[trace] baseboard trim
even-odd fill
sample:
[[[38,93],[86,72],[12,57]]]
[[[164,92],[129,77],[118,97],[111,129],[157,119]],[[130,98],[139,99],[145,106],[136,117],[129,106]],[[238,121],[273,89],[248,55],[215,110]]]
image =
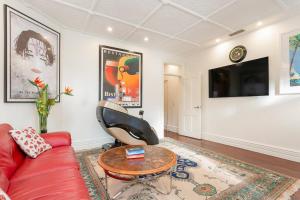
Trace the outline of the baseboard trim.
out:
[[[83,140],[76,140],[72,142],[72,145],[75,150],[82,150],[95,148],[99,147],[100,148],[103,144],[113,142],[113,139],[108,137],[102,137],[100,138],[95,138]]]
[[[289,160],[297,162],[300,162],[300,151],[292,149],[274,146],[255,142],[241,139],[237,138],[229,137],[218,135],[206,133],[203,133],[203,139],[232,146],[252,151],[269,155]]]
[[[165,130],[173,132],[178,132],[178,127],[173,125],[166,125],[168,126],[164,126]]]

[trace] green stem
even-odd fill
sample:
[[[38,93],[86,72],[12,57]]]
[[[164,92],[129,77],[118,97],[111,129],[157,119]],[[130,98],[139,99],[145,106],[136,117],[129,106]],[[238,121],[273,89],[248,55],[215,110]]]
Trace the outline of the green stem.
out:
[[[40,115],[39,114],[40,129],[40,133],[46,133],[47,131],[47,120],[48,116]]]
[[[61,92],[61,93],[57,95],[54,99],[56,99],[63,94],[65,93],[63,92]]]
[[[39,88],[37,85],[35,85],[37,89],[39,96],[41,95]]]

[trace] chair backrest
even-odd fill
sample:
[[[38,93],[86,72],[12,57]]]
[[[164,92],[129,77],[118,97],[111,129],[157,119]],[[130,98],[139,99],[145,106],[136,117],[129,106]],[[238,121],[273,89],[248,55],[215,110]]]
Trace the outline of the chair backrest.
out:
[[[18,146],[10,135],[9,131],[13,129],[9,124],[0,124],[0,170],[9,180],[11,177],[15,172],[18,167],[23,163],[25,156],[25,155],[22,151]]]
[[[100,104],[97,106],[102,107],[103,107],[111,109],[119,112],[126,113],[126,114],[128,113],[127,109],[123,107],[118,104],[108,101],[104,100],[102,100],[98,103]]]
[[[109,130],[105,121],[103,118],[103,110],[104,108],[108,108],[116,111],[124,113],[128,113],[128,111],[126,109],[119,105],[109,101],[103,100],[101,100],[98,105],[96,111],[97,120],[98,120],[102,128],[109,134],[113,137],[115,137],[110,130]]]
[[[97,108],[97,118],[101,125],[104,130],[113,137],[125,144],[138,145],[144,145],[148,144],[151,145],[158,144],[159,142],[158,138],[153,128],[152,129],[148,122],[140,118],[128,114],[127,110],[121,106],[112,102],[101,100]]]

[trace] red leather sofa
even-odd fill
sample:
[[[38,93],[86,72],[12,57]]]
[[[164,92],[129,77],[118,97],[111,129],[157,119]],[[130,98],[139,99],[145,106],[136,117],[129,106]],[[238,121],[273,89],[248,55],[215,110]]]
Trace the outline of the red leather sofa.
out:
[[[79,169],[79,164],[77,163],[74,151],[71,145],[71,137],[69,133],[65,132],[59,132],[41,135],[53,148],[39,155],[36,159],[32,159],[26,156],[14,141],[8,132],[13,128],[8,124],[0,124],[0,186],[9,196],[13,200],[29,200],[33,199],[46,200],[81,200],[90,199],[88,191],[82,178]]]

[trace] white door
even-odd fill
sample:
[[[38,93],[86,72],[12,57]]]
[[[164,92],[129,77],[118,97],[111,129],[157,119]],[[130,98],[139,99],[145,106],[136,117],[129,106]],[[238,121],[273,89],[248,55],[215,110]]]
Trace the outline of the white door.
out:
[[[183,96],[183,109],[182,114],[183,112],[182,121],[182,127],[180,133],[182,135],[183,135],[194,138],[201,139],[201,75],[197,76],[185,77],[183,80],[183,92],[182,90]]]

